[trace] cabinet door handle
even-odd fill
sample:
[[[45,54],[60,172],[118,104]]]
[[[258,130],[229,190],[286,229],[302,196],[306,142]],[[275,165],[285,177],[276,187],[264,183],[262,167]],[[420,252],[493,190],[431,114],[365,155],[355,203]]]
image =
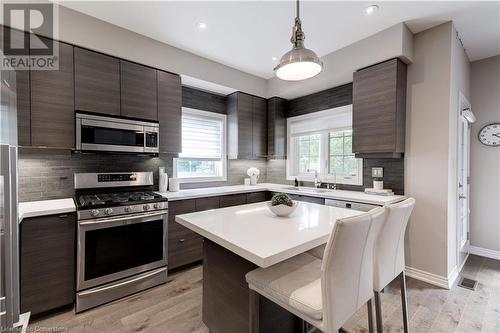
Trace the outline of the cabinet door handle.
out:
[[[64,218],[68,216],[69,215],[65,214],[63,215],[59,215],[59,218]]]
[[[179,239],[180,244],[181,243],[184,243],[185,241],[185,239]]]

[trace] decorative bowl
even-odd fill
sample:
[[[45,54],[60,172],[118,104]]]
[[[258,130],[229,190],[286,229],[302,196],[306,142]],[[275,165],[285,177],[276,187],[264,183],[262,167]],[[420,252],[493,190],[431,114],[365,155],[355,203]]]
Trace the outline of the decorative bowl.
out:
[[[285,217],[289,215],[295,211],[298,205],[298,201],[294,201],[292,206],[283,205],[283,204],[278,205],[274,206],[270,203],[272,202],[267,202],[268,206],[269,209],[276,215],[281,217]]]

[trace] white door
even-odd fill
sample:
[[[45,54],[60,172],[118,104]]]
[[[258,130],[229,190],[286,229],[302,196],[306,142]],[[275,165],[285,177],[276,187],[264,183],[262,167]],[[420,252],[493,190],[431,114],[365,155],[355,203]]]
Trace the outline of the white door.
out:
[[[459,114],[458,143],[458,216],[457,234],[458,256],[458,266],[461,270],[469,253],[470,236],[469,229],[470,205],[469,194],[470,196],[470,146],[471,124],[475,119],[472,113],[470,103],[460,94],[460,110]]]

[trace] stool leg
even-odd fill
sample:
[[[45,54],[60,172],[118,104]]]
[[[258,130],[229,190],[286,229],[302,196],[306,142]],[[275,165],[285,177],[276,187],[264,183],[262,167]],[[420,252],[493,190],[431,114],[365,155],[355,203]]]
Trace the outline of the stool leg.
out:
[[[375,292],[375,303],[376,321],[377,331],[378,333],[382,333],[383,332],[382,315],[381,302],[380,298],[380,294],[379,292]]]
[[[374,332],[373,321],[373,312],[372,303],[372,299],[371,299],[367,302],[368,320],[368,331],[369,333],[373,333]]]
[[[403,319],[404,331],[406,333],[410,332],[409,331],[408,313],[407,306],[407,301],[406,284],[404,270],[400,275],[401,298],[402,304]]]
[[[253,290],[249,288],[249,333],[258,333],[260,332],[259,321],[259,306],[260,308],[259,299],[259,294]]]

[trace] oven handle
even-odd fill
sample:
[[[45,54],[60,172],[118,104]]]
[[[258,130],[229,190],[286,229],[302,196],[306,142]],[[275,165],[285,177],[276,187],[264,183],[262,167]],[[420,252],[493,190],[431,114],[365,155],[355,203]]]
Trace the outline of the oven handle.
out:
[[[93,294],[102,292],[106,290],[112,289],[125,285],[145,279],[166,270],[166,268],[161,268],[157,270],[155,270],[145,275],[142,275],[133,279],[124,281],[117,284],[115,284],[97,289],[98,290],[92,290],[81,292],[80,291],[79,296],[85,296]]]
[[[114,218],[96,219],[88,220],[81,222],[79,222],[79,225],[92,225],[106,223],[110,223],[128,220],[137,219],[143,219],[158,216],[167,214],[167,210],[163,210],[158,212],[145,214],[135,215],[128,215],[121,217]]]

